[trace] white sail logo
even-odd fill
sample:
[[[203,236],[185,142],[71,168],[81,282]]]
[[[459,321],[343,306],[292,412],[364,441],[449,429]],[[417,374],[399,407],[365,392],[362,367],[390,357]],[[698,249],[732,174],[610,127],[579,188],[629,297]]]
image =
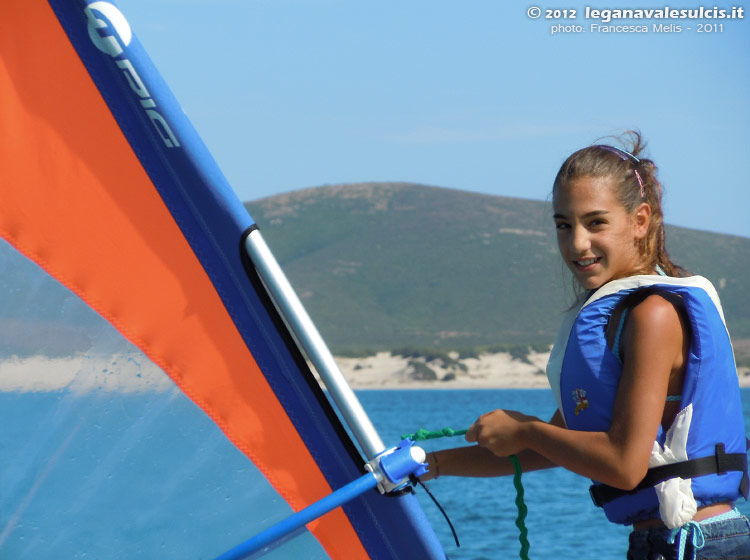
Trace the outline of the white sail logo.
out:
[[[92,41],[97,48],[113,57],[119,56],[123,51],[120,41],[126,48],[130,43],[133,34],[130,26],[122,13],[113,5],[107,2],[97,1],[88,5],[84,10],[88,19],[88,33]],[[112,29],[114,34],[104,36],[98,31],[108,29]],[[105,19],[98,17],[96,12],[102,15]]]
[[[98,49],[114,58],[116,64],[122,71],[132,90],[139,98],[142,107],[165,145],[170,148],[179,147],[179,143],[166,120],[157,110],[157,105],[131,62],[123,56],[124,48],[128,47],[132,39],[132,31],[123,14],[113,5],[108,2],[97,1],[88,5],[84,10],[88,20],[88,33],[92,42]]]

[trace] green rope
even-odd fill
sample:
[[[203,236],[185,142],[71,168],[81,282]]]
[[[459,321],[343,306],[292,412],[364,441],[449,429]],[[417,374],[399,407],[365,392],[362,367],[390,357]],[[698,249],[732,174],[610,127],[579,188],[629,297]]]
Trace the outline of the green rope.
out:
[[[513,466],[514,472],[513,482],[516,490],[516,498],[515,503],[518,510],[518,515],[515,523],[519,531],[519,540],[521,544],[520,557],[523,560],[529,560],[528,552],[530,547],[528,539],[528,531],[525,525],[525,519],[528,512],[528,509],[524,502],[524,490],[521,479],[522,471],[520,462],[515,454],[508,457]],[[419,429],[416,433],[402,435],[402,439],[410,439],[415,442],[446,437],[451,437],[465,434],[467,430],[454,430],[450,428],[443,428],[442,430],[436,431],[430,431],[423,429]]]
[[[514,468],[514,475],[513,482],[516,489],[516,498],[515,503],[518,510],[518,515],[515,523],[519,530],[519,540],[521,544],[520,557],[523,560],[529,560],[528,552],[530,547],[528,539],[528,531],[525,525],[525,520],[528,510],[524,502],[524,490],[521,479],[522,471],[520,463],[516,455],[510,455],[509,458]]]
[[[401,436],[401,439],[410,439],[415,442],[446,437],[450,437],[464,435],[467,430],[454,430],[450,428],[443,428],[442,430],[436,431],[429,431],[425,429],[420,429],[416,432],[412,434],[406,434]]]

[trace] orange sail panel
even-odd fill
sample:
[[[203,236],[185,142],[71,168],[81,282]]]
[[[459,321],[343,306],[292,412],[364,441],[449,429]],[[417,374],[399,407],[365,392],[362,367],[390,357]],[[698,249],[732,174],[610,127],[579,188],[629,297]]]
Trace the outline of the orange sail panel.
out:
[[[42,0],[0,2],[0,235],[84,300],[167,373],[183,391],[219,425],[229,439],[254,462],[295,511],[330,493],[331,489],[269,385],[227,311],[212,282],[142,166],[48,3]],[[367,556],[346,515],[339,509],[316,522],[310,529],[332,557],[359,558]]]

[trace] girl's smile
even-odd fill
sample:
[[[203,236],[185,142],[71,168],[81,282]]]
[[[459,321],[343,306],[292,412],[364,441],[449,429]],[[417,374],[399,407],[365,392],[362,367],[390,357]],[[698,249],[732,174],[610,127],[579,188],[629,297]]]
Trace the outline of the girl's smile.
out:
[[[594,289],[614,279],[638,273],[642,264],[641,256],[638,250],[638,242],[646,235],[650,213],[649,205],[643,204],[631,216],[616,198],[612,179],[608,177],[583,177],[572,180],[554,195],[554,218],[557,230],[558,245],[563,259],[581,285],[586,289]]]

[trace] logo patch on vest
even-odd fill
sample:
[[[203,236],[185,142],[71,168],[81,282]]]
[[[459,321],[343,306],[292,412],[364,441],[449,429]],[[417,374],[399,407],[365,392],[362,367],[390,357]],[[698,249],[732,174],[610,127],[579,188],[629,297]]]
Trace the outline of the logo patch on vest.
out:
[[[583,389],[576,389],[572,391],[573,400],[577,404],[574,412],[577,417],[580,412],[590,407],[589,402],[586,396],[587,392]]]

